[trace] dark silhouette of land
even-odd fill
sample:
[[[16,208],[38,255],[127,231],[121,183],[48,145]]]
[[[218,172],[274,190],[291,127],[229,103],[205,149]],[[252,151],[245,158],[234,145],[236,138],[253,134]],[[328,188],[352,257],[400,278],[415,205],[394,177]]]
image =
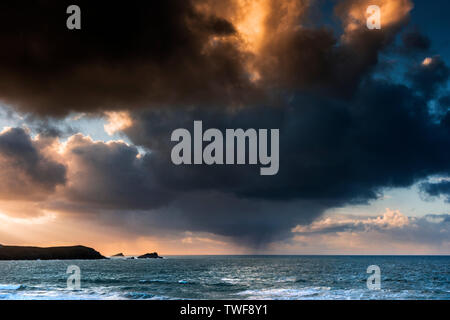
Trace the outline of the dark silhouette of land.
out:
[[[124,254],[122,253],[118,253],[118,254],[111,256],[114,257],[124,257]]]
[[[149,253],[139,256],[138,255],[138,259],[154,259],[163,258],[159,256],[158,253],[154,252],[155,253]]]
[[[4,246],[0,245],[0,260],[86,260],[107,259],[95,250],[91,248],[83,246],[55,247],[44,248],[19,246]]]

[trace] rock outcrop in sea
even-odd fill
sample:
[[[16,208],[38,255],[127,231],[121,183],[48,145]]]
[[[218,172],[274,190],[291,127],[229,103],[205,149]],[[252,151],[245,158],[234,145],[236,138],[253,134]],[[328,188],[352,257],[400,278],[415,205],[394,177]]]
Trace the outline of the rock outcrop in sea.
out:
[[[161,259],[163,258],[159,256],[157,252],[153,252],[155,253],[149,253],[139,256],[138,255],[138,259]]]
[[[122,253],[118,253],[118,254],[111,256],[114,257],[124,257],[124,254]]]

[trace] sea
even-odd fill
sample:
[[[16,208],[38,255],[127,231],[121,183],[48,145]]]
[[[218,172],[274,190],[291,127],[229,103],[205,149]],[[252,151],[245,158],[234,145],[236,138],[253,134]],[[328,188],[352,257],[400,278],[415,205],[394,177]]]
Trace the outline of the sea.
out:
[[[130,260],[118,258],[106,260],[40,261],[0,261],[0,299],[19,300],[116,300],[129,299],[138,300],[151,299],[240,300],[244,299],[269,300],[305,300],[309,299],[330,300],[359,300],[384,299],[403,300],[416,299],[423,300],[433,299],[450,300],[450,256],[170,256],[163,259]],[[372,274],[367,272],[368,266],[378,266],[380,273],[380,290],[369,289],[366,282]],[[70,266],[76,266],[80,272],[79,287],[68,286],[68,279],[72,274],[67,272]]]

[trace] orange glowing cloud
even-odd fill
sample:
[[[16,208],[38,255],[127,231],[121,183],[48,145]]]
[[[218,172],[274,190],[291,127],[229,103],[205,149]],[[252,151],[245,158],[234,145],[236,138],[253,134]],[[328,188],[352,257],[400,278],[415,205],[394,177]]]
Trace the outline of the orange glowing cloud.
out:
[[[301,21],[300,17],[306,10],[310,2],[309,0],[301,1],[296,1],[290,0],[286,1],[260,0],[232,0],[225,3],[216,1],[204,1],[196,5],[196,10],[202,14],[218,16],[228,21],[234,26],[236,33],[233,37],[225,37],[215,36],[208,45],[213,45],[218,41],[228,42],[235,46],[242,52],[246,58],[245,64],[250,81],[255,83],[262,78],[256,62],[267,58],[265,55],[266,47],[283,32],[293,31],[300,26]]]
[[[343,20],[346,33],[347,34],[365,27],[370,14],[367,13],[367,8],[372,5],[376,5],[380,8],[381,14],[381,28],[388,28],[402,22],[408,17],[409,13],[413,8],[413,3],[409,0],[367,0],[361,1],[346,1],[337,6],[337,13]]]
[[[104,130],[111,136],[115,134],[116,132],[124,130],[132,126],[133,122],[128,112],[123,111],[121,112],[106,112],[107,119],[108,123],[104,125]]]

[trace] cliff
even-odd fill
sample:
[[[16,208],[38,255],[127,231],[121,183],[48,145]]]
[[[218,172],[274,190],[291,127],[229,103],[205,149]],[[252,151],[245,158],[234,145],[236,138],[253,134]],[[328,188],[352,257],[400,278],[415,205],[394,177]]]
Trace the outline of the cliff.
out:
[[[82,246],[60,247],[53,247],[45,248],[33,247],[11,246],[0,246],[0,260],[71,260],[84,260],[107,259],[94,249]]]

